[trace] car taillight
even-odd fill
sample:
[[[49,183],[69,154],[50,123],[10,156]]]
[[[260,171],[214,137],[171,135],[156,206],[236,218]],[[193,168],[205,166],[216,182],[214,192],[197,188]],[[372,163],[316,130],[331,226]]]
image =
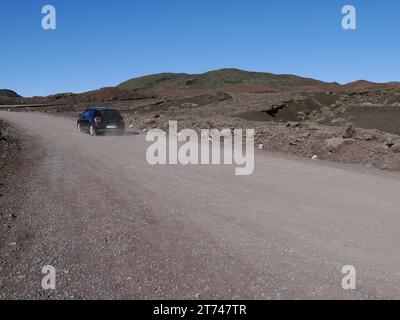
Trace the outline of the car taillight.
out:
[[[96,124],[97,125],[101,123],[101,118],[97,117],[94,119],[94,120]]]

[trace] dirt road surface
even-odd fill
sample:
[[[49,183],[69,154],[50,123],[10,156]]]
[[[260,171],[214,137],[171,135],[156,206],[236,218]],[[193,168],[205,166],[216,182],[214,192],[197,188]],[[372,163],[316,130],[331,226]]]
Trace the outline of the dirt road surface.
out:
[[[144,135],[129,134],[121,137],[94,137],[76,132],[74,120],[40,114],[0,112],[0,117],[11,124],[23,134],[21,167],[7,181],[1,199],[0,298],[35,299],[215,299],[321,299],[400,298],[400,178],[397,174],[257,152],[255,173],[247,177],[235,177],[233,166],[150,166],[145,160],[146,144]],[[56,290],[47,292],[41,288],[41,268],[50,264],[57,269]],[[353,264],[357,272],[357,289],[348,291],[342,289],[342,267]]]

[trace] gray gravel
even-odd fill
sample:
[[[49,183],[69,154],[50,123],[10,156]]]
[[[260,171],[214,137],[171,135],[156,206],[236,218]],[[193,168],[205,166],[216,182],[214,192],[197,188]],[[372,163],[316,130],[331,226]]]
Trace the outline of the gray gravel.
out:
[[[0,112],[0,116],[24,133],[24,166],[14,174],[8,193],[1,198],[1,223],[5,231],[0,248],[0,298],[11,299],[147,299],[151,298],[172,299],[321,299],[400,298],[400,218],[399,205],[400,175],[355,167],[281,156],[264,152],[256,152],[256,172],[250,177],[235,177],[233,166],[173,166],[151,167],[145,161],[146,146],[143,135],[129,135],[121,137],[93,137],[77,133],[74,121],[41,114]],[[49,263],[57,269],[57,290],[45,292],[41,287],[41,268]],[[357,291],[344,291],[341,286],[341,268],[346,265],[355,265],[357,272]]]

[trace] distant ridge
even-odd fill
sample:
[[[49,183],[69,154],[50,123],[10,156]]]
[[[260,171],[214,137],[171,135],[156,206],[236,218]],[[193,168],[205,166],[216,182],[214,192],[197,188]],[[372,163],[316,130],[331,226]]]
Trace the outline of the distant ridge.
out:
[[[0,97],[3,98],[17,98],[21,96],[19,95],[14,91],[7,89],[0,89]]]
[[[378,89],[382,89],[399,88],[400,86],[400,82],[399,82],[377,83],[364,80],[361,80],[353,82],[346,84],[341,87],[346,90],[365,90]]]
[[[331,83],[325,82],[319,80],[287,74],[277,74],[258,72],[251,72],[238,69],[223,69],[200,74],[172,73],[163,73],[140,77],[131,79],[116,86],[120,89],[129,90],[150,94],[165,96],[199,94],[220,91],[238,93],[255,93],[270,92],[293,91],[326,91],[375,89],[394,88],[400,88],[400,83],[396,82],[384,83],[375,83],[363,80],[358,81],[343,85],[335,82]]]
[[[338,88],[340,85],[336,83],[328,83],[309,78],[305,78],[293,75],[278,75],[270,73],[250,72],[237,69],[223,69],[200,74],[188,74],[182,73],[178,74],[172,73],[164,73],[130,79],[116,86],[121,89],[138,91],[161,95],[183,95],[218,91],[233,92],[268,92],[292,90],[332,90]]]
[[[23,98],[14,91],[7,89],[0,89],[0,105],[4,105],[17,103],[23,100]]]
[[[400,82],[378,83],[361,80],[342,85],[335,82],[331,83],[289,74],[277,74],[261,72],[252,72],[231,68],[227,68],[199,74],[175,73],[161,73],[134,78],[126,81],[114,87],[103,88],[79,94],[69,93],[61,93],[43,97],[23,98],[14,91],[6,89],[0,89],[0,104],[49,103],[63,104],[85,102],[99,102],[144,99],[151,97],[187,97],[220,92],[231,93],[264,93],[294,91],[310,91],[314,92],[329,91],[352,91],[400,88]]]

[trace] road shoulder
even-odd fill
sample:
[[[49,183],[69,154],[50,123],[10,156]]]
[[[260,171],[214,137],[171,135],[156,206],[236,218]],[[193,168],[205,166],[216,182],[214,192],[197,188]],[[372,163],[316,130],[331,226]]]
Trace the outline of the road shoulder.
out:
[[[19,130],[1,120],[0,125],[3,131],[3,138],[1,142],[0,181],[0,266],[1,273],[0,278],[0,298],[6,298],[6,288],[10,288],[10,283],[14,283],[21,279],[22,275],[15,274],[15,267],[17,266],[22,254],[17,245],[17,240],[21,239],[21,232],[29,222],[25,221],[26,217],[20,217],[22,207],[26,198],[26,187],[43,155],[43,151],[33,137],[24,134]]]

